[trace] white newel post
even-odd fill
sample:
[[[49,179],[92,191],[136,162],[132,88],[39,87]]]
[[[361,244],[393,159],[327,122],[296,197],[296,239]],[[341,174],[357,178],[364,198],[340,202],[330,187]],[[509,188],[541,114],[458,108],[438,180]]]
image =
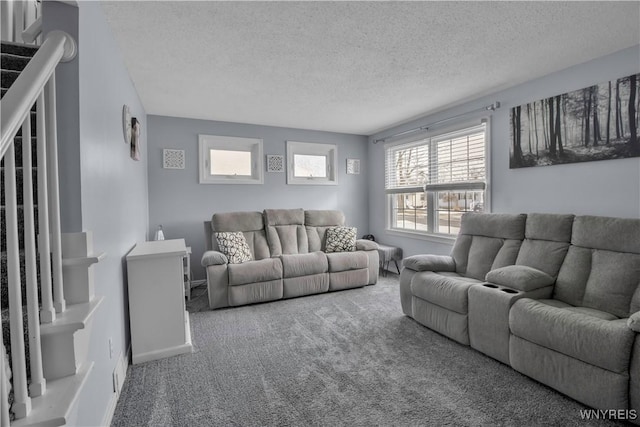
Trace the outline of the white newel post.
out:
[[[58,167],[56,107],[55,77],[55,71],[45,86],[45,96],[46,104],[45,115],[46,119],[48,174],[48,190],[50,199],[49,212],[53,275],[52,279],[53,283],[53,288],[54,306],[57,313],[61,313],[65,310],[66,306],[63,283],[61,237],[59,188]]]
[[[37,105],[37,142],[38,172],[37,176],[38,186],[38,213],[39,235],[40,271],[42,305],[40,314],[42,323],[50,323],[54,321],[56,317],[56,313],[53,304],[51,273],[50,247],[49,232],[49,212],[47,188],[47,159],[45,113],[44,114],[45,105],[44,92],[38,96]]]
[[[33,182],[32,173],[25,173],[23,179],[24,232],[25,253],[26,289],[27,308],[28,314],[29,347],[31,379],[29,390],[32,397],[43,395],[46,386],[46,382],[43,376],[40,331],[40,323],[37,281],[37,271],[35,225],[34,213]],[[22,154],[23,170],[32,171],[32,150],[31,115],[28,113],[22,128]]]
[[[15,151],[14,144],[11,144],[4,157],[5,187],[5,209],[7,236],[7,271],[9,306],[11,347],[12,358],[14,397],[13,412],[17,418],[25,418],[31,410],[31,402],[27,389],[26,361],[23,331],[23,319],[21,289],[17,208],[16,170],[15,165]],[[23,174],[32,172],[23,170]]]

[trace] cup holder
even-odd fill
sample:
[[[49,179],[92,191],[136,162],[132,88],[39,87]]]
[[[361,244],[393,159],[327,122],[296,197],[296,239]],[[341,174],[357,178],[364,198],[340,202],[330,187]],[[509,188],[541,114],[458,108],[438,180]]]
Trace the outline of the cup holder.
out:
[[[495,289],[499,288],[498,287],[498,286],[493,284],[485,284],[482,286]]]
[[[500,290],[504,292],[506,293],[513,294],[519,293],[516,290],[503,288],[503,289]]]

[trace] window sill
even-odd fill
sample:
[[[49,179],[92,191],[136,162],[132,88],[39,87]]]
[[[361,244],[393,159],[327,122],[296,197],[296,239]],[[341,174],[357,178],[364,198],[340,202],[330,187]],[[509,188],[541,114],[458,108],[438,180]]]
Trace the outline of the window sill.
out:
[[[430,241],[444,244],[453,245],[456,239],[456,236],[452,236],[441,234],[432,234],[415,232],[407,231],[396,229],[390,229],[388,228],[384,230],[386,234],[414,239]]]

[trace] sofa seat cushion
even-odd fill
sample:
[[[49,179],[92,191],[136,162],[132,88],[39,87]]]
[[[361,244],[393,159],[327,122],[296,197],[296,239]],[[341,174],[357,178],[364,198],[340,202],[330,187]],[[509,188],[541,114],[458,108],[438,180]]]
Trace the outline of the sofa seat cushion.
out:
[[[368,267],[368,257],[366,253],[361,251],[356,252],[341,252],[327,253],[325,254],[328,261],[329,272],[339,272],[352,270],[367,269]]]
[[[535,300],[524,298],[514,304],[509,315],[509,325],[512,334],[533,343],[587,363],[617,373],[628,373],[631,350],[635,336],[634,332],[627,327],[626,319],[619,319],[607,313],[596,310],[569,306],[557,301]]]
[[[314,253],[304,254],[282,255],[281,258],[283,270],[283,278],[289,278],[298,277],[318,274],[328,272],[328,263],[325,254],[321,252],[312,252]]]
[[[229,281],[229,285],[233,286],[282,279],[283,275],[282,261],[278,258],[269,258],[261,260],[246,262],[241,264],[229,264],[228,269]]]
[[[411,284],[411,291],[414,296],[449,310],[462,314],[468,314],[468,290],[471,286],[484,282],[474,279],[461,276],[456,273],[436,273],[427,271],[416,273],[413,278]]]

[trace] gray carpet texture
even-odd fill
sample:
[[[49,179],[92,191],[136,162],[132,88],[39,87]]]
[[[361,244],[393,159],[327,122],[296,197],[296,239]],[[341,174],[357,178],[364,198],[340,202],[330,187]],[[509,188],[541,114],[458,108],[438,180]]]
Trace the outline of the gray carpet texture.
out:
[[[374,286],[235,308],[211,311],[206,308],[206,287],[194,289],[194,296],[189,304],[194,353],[130,366],[111,426],[449,426],[617,425],[612,422],[582,420],[580,413],[586,407],[476,351],[446,338],[422,326],[402,314],[399,301],[398,276],[391,274]]]

